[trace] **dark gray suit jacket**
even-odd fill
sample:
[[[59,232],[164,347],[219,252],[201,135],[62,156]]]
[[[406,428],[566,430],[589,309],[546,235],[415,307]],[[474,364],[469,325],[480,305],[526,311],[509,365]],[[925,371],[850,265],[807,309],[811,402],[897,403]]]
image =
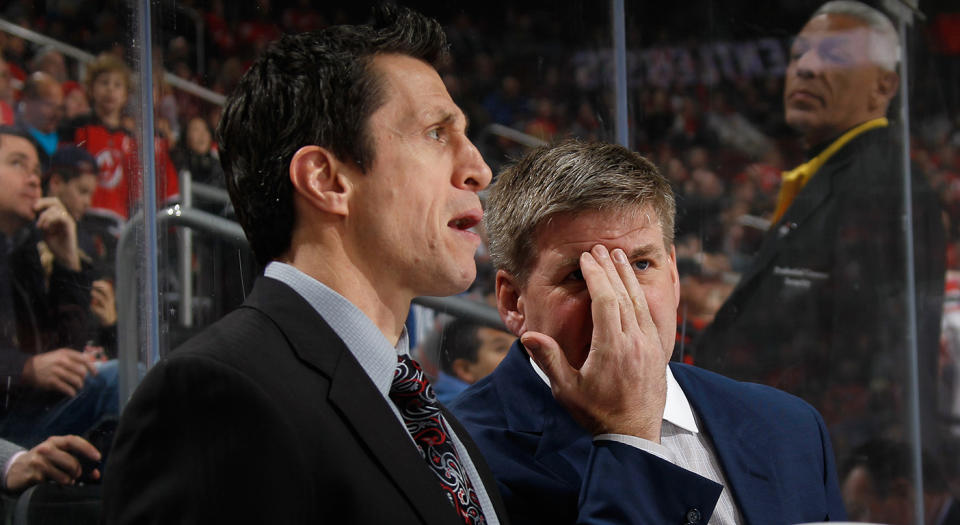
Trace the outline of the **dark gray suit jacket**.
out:
[[[290,287],[273,279],[260,277],[245,304],[186,343],[153,368],[135,392],[123,415],[104,475],[106,523],[339,523],[462,524],[393,412],[348,349],[310,305]],[[451,415],[449,421],[470,452],[496,508],[503,509],[491,474],[466,432]]]

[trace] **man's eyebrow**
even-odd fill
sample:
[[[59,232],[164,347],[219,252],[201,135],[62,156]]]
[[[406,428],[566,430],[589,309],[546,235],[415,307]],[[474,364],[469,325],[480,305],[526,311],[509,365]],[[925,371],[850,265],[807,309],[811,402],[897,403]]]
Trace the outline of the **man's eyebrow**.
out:
[[[432,124],[443,124],[448,125],[462,119],[465,129],[469,127],[469,119],[466,114],[461,111],[454,111],[447,109],[440,109],[438,110],[427,110],[424,114],[426,120]]]
[[[639,247],[627,254],[628,261],[657,255],[661,250],[661,246],[656,243],[651,243]],[[565,257],[561,259],[557,267],[560,268],[579,266],[580,255]]]
[[[25,161],[29,159],[28,155],[22,152],[16,151],[14,151],[9,154],[7,158],[10,160],[23,160]]]
[[[628,254],[628,259],[634,259],[653,256],[656,255],[660,252],[661,245],[657,243],[649,243],[651,244],[644,245],[637,248]]]

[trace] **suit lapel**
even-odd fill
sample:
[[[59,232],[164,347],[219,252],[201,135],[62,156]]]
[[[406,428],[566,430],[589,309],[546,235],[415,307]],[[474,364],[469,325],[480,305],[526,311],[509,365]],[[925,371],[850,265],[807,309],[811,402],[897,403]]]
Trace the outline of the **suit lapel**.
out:
[[[588,457],[591,442],[589,436],[555,400],[548,386],[533,369],[525,350],[517,340],[493,377],[501,398],[508,401],[504,406],[509,430],[541,435],[534,458],[543,466],[566,480],[572,467],[582,476],[585,465],[577,459]]]
[[[781,516],[781,497],[778,491],[777,473],[765,438],[771,434],[765,427],[776,422],[762,421],[746,403],[730,396],[728,391],[709,376],[694,368],[681,365],[670,364],[674,375],[702,424],[701,431],[705,432],[710,439],[736,503],[746,523],[764,523],[774,516]]]
[[[796,230],[803,228],[807,219],[826,202],[832,193],[835,185],[834,177],[837,172],[841,172],[853,157],[847,155],[837,158],[842,154],[838,153],[833,159],[834,163],[829,162],[820,169],[801,191],[784,215],[781,221],[767,232],[760,249],[755,256],[747,272],[743,274],[733,293],[734,296],[743,289],[748,288],[752,280],[759,275],[767,273],[767,268],[780,250],[783,245]]]
[[[309,366],[330,380],[329,401],[341,414],[346,424],[352,428],[356,437],[369,451],[372,459],[381,465],[385,474],[407,498],[426,523],[454,523],[450,505],[432,472],[427,468],[405,430],[370,379],[342,341],[322,318],[301,296],[288,286],[274,279],[260,277],[246,304],[260,310],[273,320],[285,335],[297,356]]]

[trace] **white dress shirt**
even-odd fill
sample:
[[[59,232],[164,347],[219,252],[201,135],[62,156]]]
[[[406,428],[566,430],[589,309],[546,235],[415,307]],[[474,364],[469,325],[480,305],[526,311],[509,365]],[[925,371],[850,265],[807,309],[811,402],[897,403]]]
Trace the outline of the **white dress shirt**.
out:
[[[659,444],[639,437],[619,434],[603,434],[595,436],[594,440],[608,440],[615,441],[639,448],[683,468],[720,484],[724,487],[713,513],[709,521],[709,525],[733,525],[743,523],[740,513],[734,502],[715,452],[708,437],[699,431],[697,418],[684,393],[668,366],[666,370],[667,391]],[[550,386],[549,377],[530,359],[534,371]]]

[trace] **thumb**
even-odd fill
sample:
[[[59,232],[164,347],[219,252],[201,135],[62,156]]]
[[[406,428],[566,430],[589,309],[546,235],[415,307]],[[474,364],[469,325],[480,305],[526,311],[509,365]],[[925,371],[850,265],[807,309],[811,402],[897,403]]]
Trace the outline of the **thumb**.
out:
[[[534,360],[542,371],[547,375],[555,391],[557,386],[569,384],[576,372],[569,364],[564,353],[555,340],[551,337],[541,333],[528,331],[521,336],[521,342],[530,352]]]

